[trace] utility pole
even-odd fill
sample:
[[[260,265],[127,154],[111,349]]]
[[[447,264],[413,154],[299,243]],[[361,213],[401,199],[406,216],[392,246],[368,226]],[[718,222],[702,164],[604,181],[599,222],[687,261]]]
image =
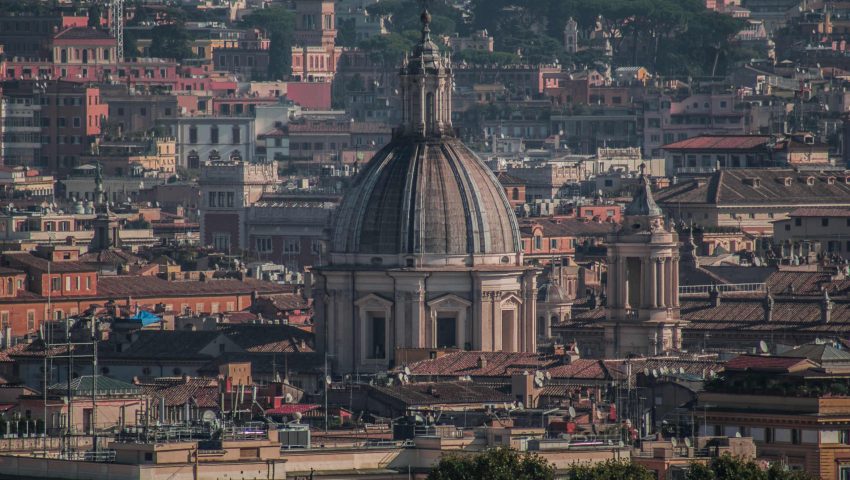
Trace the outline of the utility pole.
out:
[[[92,448],[93,452],[98,452],[98,441],[96,425],[97,401],[97,390],[98,378],[97,367],[98,363],[97,358],[97,344],[98,346],[97,334],[96,311],[92,313],[91,322],[92,358],[92,394],[91,392],[92,406],[90,420],[92,439]]]

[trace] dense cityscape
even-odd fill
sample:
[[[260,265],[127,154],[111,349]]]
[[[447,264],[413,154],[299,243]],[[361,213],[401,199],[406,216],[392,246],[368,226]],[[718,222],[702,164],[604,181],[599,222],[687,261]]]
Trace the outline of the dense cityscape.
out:
[[[0,0],[0,479],[249,479],[502,480],[850,480],[850,1],[830,0]]]

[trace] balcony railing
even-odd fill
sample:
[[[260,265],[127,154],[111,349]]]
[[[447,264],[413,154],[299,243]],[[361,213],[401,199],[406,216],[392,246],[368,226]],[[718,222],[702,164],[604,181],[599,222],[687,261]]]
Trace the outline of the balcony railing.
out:
[[[763,293],[767,291],[766,283],[742,283],[740,284],[729,284],[707,285],[689,285],[679,286],[679,295],[692,294],[709,294],[715,287],[719,293]]]

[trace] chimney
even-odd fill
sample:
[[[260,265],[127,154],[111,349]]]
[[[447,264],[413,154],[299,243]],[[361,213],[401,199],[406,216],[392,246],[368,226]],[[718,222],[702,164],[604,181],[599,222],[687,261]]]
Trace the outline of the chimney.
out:
[[[824,289],[824,295],[821,304],[821,323],[830,323],[831,319],[831,312],[833,308],[833,303],[830,298],[826,289]]]
[[[713,284],[709,294],[710,303],[713,308],[720,306],[721,302],[721,297],[720,292],[716,284]]]
[[[477,367],[480,369],[485,369],[487,366],[487,361],[486,357],[482,354],[483,355],[480,355],[477,361]]]
[[[764,318],[765,322],[772,322],[772,319],[774,307],[774,300],[769,291],[764,302]]]

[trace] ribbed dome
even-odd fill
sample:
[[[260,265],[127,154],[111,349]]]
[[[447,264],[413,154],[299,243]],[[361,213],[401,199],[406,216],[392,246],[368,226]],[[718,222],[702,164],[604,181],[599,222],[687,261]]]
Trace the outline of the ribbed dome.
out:
[[[538,301],[551,305],[560,304],[573,304],[566,290],[559,284],[555,281],[551,274],[550,274],[538,289]]]
[[[500,185],[491,171],[456,137],[428,138],[404,136],[394,140],[377,154],[360,174],[340,207],[335,227],[333,253],[399,255],[448,255],[515,254],[521,251],[519,231],[516,218]]]

